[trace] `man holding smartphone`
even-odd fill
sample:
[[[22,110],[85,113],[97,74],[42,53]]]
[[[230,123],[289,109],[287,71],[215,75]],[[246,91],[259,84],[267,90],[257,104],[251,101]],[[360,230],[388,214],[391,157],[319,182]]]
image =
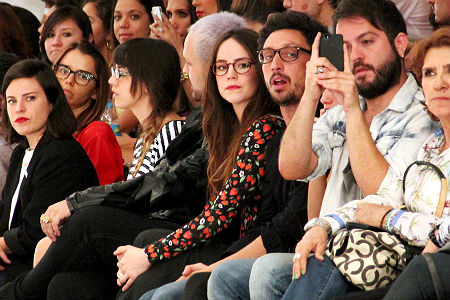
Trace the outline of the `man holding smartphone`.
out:
[[[333,212],[353,199],[362,199],[365,195],[378,194],[387,197],[398,197],[401,192],[401,187],[387,195],[385,187],[400,180],[407,166],[414,161],[423,142],[436,127],[422,107],[423,93],[412,75],[405,72],[404,55],[408,41],[404,20],[394,4],[388,0],[343,0],[334,15],[335,33],[342,34],[344,43],[344,71],[339,71],[325,58],[318,55],[319,35],[313,44],[311,58],[307,65],[304,91],[299,106],[285,132],[280,149],[279,164],[281,174],[287,179],[309,180],[321,175],[331,168],[331,172],[322,205],[320,218],[315,218],[306,223],[304,235],[296,247],[295,254],[269,254],[260,258],[254,263],[249,282],[251,299],[291,299],[296,298],[317,299],[316,296],[325,299],[353,290],[329,259],[325,259],[323,255],[329,235],[343,226],[343,221]],[[387,208],[376,204],[360,204],[355,214],[356,222],[370,224],[382,217]],[[340,105],[329,110],[314,124],[313,113],[325,88],[330,91]],[[312,251],[316,259],[307,260]],[[289,286],[290,293],[284,294]]]

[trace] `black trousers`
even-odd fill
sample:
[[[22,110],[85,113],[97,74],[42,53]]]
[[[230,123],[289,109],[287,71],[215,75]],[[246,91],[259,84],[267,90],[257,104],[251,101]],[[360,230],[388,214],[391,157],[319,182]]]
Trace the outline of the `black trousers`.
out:
[[[220,260],[228,245],[222,243],[218,237],[214,237],[205,243],[199,245],[173,258],[153,264],[146,272],[137,277],[130,289],[125,292],[120,291],[117,297],[118,300],[132,300],[139,299],[145,292],[176,280],[180,277],[185,266],[191,264],[201,262],[205,264],[210,264]],[[138,246],[145,245],[161,237],[166,235],[171,232],[160,230],[148,230],[143,232],[137,237],[135,245]]]
[[[415,258],[409,263],[407,267],[396,280],[389,291],[383,299],[386,300],[420,300],[437,299],[437,296],[435,288],[429,269],[423,256],[421,255]],[[450,299],[450,287],[448,283],[450,276],[450,253],[437,252],[429,255],[434,262],[440,282],[442,283],[442,291],[443,295],[442,299]]]
[[[151,219],[119,209],[105,206],[92,206],[80,210],[70,217],[61,230],[61,235],[56,242],[52,243],[45,255],[36,267],[0,289],[0,299],[46,299],[47,287],[58,286],[60,292],[65,295],[55,295],[55,289],[50,294],[53,299],[100,299],[95,297],[107,286],[116,292],[115,276],[117,269],[117,260],[113,253],[120,245],[131,244],[135,238],[140,232],[149,228],[165,228],[172,230],[179,228],[179,224],[158,220]],[[77,276],[57,275],[64,272],[81,272],[87,271],[95,279],[95,274],[99,274],[98,281],[89,281],[91,293],[85,294],[85,290],[72,287],[83,287],[86,283],[85,279],[90,277]],[[56,280],[58,285],[52,284],[52,280]],[[96,283],[101,285],[96,289]]]

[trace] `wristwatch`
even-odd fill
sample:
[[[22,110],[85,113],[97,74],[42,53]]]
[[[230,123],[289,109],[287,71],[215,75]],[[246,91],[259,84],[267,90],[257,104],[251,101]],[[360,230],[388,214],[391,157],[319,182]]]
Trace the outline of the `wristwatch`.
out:
[[[304,231],[306,232],[313,227],[317,225],[320,226],[325,229],[328,235],[328,236],[332,233],[332,229],[330,224],[326,221],[320,218],[316,218],[318,217],[311,219],[304,227]]]

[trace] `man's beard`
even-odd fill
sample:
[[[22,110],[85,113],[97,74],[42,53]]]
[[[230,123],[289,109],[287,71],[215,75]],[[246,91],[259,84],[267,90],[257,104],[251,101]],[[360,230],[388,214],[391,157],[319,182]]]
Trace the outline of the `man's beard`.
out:
[[[281,98],[278,97],[271,94],[272,101],[276,104],[280,106],[280,107],[293,105],[298,104],[300,101],[300,99],[296,96],[294,92],[291,93]]]
[[[402,68],[401,61],[400,57],[394,49],[394,58],[391,60],[386,62],[381,66],[375,70],[373,66],[364,64],[360,61],[357,61],[353,67],[353,71],[357,66],[362,66],[375,72],[375,76],[373,82],[363,83],[357,83],[357,88],[360,95],[366,99],[373,99],[384,94],[391,88],[399,82]]]

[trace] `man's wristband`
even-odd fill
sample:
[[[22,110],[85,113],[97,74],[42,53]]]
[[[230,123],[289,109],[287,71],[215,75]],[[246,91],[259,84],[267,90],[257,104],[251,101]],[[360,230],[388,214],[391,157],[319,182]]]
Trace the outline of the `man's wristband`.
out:
[[[304,230],[306,232],[313,227],[317,225],[320,226],[326,230],[328,237],[332,233],[332,229],[330,224],[325,220],[324,220],[321,218],[313,218],[305,225]]]

